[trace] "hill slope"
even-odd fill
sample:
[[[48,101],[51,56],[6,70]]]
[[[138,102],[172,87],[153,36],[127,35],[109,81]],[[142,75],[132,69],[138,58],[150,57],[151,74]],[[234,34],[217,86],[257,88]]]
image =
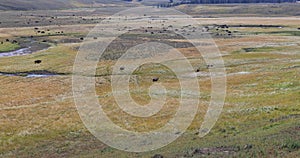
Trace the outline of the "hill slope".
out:
[[[41,10],[62,9],[78,7],[89,7],[92,5],[123,5],[129,2],[122,0],[1,0],[0,3],[0,10]]]
[[[0,3],[0,9],[3,10],[25,10],[48,9],[55,9],[68,8],[72,7],[71,3],[65,0],[53,0],[49,1],[45,0],[1,0]]]

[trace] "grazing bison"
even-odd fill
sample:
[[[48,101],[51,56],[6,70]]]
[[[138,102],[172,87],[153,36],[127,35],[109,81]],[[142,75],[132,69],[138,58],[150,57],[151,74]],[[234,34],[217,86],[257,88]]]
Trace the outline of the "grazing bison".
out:
[[[42,62],[42,60],[35,60],[34,63],[37,64],[41,64]]]
[[[121,72],[122,71],[125,70],[125,67],[120,67]]]
[[[212,68],[215,66],[213,65],[207,65],[207,69]]]
[[[200,69],[197,69],[196,72],[200,72]]]
[[[159,78],[157,77],[155,78],[153,78],[152,81],[154,82],[158,82]]]
[[[221,25],[220,27],[224,29],[225,28],[230,28],[226,25]]]
[[[155,155],[150,158],[164,158],[162,155],[158,154]]]

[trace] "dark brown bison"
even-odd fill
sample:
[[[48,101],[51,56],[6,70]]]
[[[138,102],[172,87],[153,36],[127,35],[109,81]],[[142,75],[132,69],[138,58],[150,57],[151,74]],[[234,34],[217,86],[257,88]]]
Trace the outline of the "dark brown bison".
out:
[[[153,78],[152,81],[154,82],[158,82],[159,78],[157,77],[155,78]]]
[[[35,60],[34,63],[37,64],[41,64],[42,62],[42,60]]]
[[[215,66],[213,65],[207,65],[207,69],[212,68]]]
[[[158,154],[155,155],[150,158],[164,158],[162,155]]]

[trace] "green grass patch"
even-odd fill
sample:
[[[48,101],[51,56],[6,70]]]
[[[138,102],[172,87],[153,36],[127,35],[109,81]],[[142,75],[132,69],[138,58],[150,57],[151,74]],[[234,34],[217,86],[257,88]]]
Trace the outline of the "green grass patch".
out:
[[[295,140],[290,139],[286,140],[282,145],[282,148],[288,149],[290,151],[295,150],[299,150],[300,148],[300,141],[299,140]]]
[[[242,49],[246,52],[266,52],[279,51],[284,49],[280,47],[272,47],[264,46],[266,47],[262,47],[248,48],[244,48]]]
[[[275,35],[288,36],[300,36],[300,31],[274,31],[270,32],[257,32],[254,34],[271,34]]]
[[[12,51],[16,50],[20,48],[20,45],[16,43],[12,44],[14,43],[6,42],[2,43],[4,44],[0,44],[0,53]]]

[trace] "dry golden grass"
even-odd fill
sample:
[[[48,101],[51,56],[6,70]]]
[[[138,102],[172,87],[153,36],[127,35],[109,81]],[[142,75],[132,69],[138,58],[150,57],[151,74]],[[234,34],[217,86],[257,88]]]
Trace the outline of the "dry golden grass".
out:
[[[72,97],[71,76],[73,63],[76,55],[76,48],[80,44],[62,44],[54,45],[50,48],[30,55],[5,58],[0,58],[0,72],[24,72],[38,70],[45,70],[70,75],[55,76],[44,78],[27,78],[19,76],[0,76],[1,87],[0,92],[0,136],[1,140],[0,155],[6,157],[14,157],[19,154],[25,157],[62,157],[66,156],[91,157],[97,156],[106,157],[150,157],[159,151],[168,157],[180,157],[186,154],[187,150],[206,147],[235,146],[243,147],[247,144],[253,144],[253,148],[238,151],[239,156],[249,156],[265,157],[269,153],[273,156],[285,156],[296,157],[300,154],[292,148],[280,148],[280,141],[289,143],[289,139],[299,139],[299,118],[285,119],[277,125],[269,120],[275,118],[279,118],[293,114],[299,114],[299,64],[299,36],[273,35],[268,34],[264,35],[250,34],[235,38],[216,38],[215,41],[224,57],[225,65],[229,74],[227,78],[227,96],[223,112],[216,125],[208,136],[201,139],[194,135],[201,124],[210,99],[211,82],[209,77],[198,77],[201,88],[200,102],[197,114],[187,133],[169,146],[160,150],[142,154],[135,154],[125,153],[108,147],[95,139],[85,128],[78,114]],[[96,85],[96,90],[99,100],[108,116],[119,126],[129,130],[140,131],[149,131],[163,126],[175,113],[178,106],[178,95],[169,96],[165,106],[160,112],[152,117],[142,119],[128,115],[117,106],[111,92],[110,73],[114,61],[105,61],[99,63],[97,70]],[[179,85],[177,79],[171,75],[157,74],[148,74],[154,68],[150,66],[141,69],[139,86],[132,81],[130,85],[132,98],[139,104],[144,105],[149,102],[148,89],[152,82],[152,77],[159,75],[161,78],[160,82],[169,89],[178,89]],[[285,25],[292,29],[299,24],[299,17],[275,18],[237,18],[214,18],[196,19],[206,24],[248,24]],[[46,39],[57,40],[73,37],[74,33],[81,35],[87,33],[94,25],[66,25],[61,27],[47,26],[41,28],[49,28],[54,31],[64,31],[68,36],[51,36]],[[203,60],[194,48],[179,48],[181,52],[188,57],[195,69],[201,67],[201,71],[208,71]],[[33,33],[33,28],[0,28],[0,38],[9,38],[23,36],[29,36]],[[243,48],[259,48],[269,44],[275,45],[275,49],[259,52],[242,52]],[[280,28],[263,29],[240,28],[236,31],[247,33],[265,31],[278,31]],[[33,63],[38,59],[43,60],[43,64],[37,65]],[[295,134],[288,133],[285,129],[291,129]],[[245,74],[233,74],[239,72],[250,72]],[[276,141],[267,141],[274,136]],[[294,43],[291,47],[286,43]]]

